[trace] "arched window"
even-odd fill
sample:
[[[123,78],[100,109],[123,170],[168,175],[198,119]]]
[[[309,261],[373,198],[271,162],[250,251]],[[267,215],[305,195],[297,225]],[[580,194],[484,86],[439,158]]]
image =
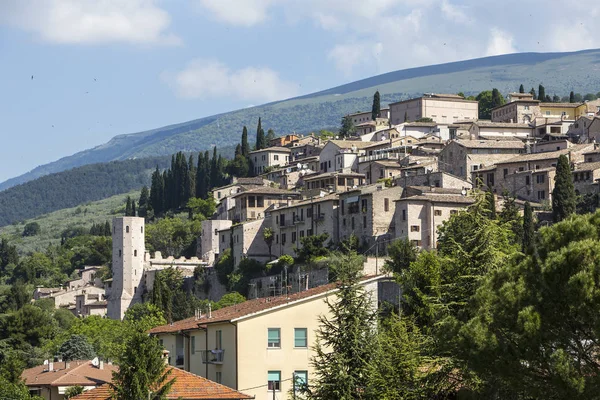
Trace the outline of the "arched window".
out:
[[[126,226],[126,233],[129,233],[129,226]]]
[[[134,250],[134,256],[137,256],[137,250]]]

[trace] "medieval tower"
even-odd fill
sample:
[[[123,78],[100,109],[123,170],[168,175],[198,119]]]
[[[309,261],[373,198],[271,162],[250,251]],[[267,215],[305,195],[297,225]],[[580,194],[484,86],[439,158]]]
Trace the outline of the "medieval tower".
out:
[[[108,297],[107,312],[108,317],[112,319],[123,319],[126,310],[134,304],[142,301],[142,280],[144,275],[145,237],[144,231],[145,227],[144,218],[134,217],[118,217],[113,219],[112,248],[112,269],[113,279]]]

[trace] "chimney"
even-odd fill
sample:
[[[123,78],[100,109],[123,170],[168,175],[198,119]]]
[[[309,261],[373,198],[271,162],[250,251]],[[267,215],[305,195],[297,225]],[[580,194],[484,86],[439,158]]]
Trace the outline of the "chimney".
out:
[[[105,361],[101,360],[100,359],[98,368],[101,370],[105,369],[104,368],[104,362]]]
[[[212,318],[212,307],[210,302],[208,305],[208,318]]]
[[[70,362],[66,361],[65,362],[65,369],[69,369],[70,367]]]
[[[54,372],[54,363],[52,360],[50,363],[49,361],[48,367],[48,371],[52,372],[53,370]]]

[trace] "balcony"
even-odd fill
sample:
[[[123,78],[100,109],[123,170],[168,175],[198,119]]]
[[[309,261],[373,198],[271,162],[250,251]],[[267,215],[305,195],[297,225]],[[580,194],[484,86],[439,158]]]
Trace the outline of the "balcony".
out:
[[[177,355],[176,360],[176,364],[174,364],[178,367],[183,367],[184,365],[184,356],[182,355]]]
[[[214,350],[203,350],[201,351],[202,361],[203,364],[222,364],[224,360],[224,350],[222,349],[216,349]]]

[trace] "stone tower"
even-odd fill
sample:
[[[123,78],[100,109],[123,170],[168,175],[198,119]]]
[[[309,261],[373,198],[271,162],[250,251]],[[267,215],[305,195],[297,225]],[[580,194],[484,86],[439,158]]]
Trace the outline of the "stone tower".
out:
[[[132,305],[142,301],[142,281],[144,269],[145,244],[144,235],[145,224],[144,218],[134,217],[118,217],[113,219],[112,248],[112,266],[113,280],[108,297],[107,312],[109,319],[123,319],[125,312]]]

